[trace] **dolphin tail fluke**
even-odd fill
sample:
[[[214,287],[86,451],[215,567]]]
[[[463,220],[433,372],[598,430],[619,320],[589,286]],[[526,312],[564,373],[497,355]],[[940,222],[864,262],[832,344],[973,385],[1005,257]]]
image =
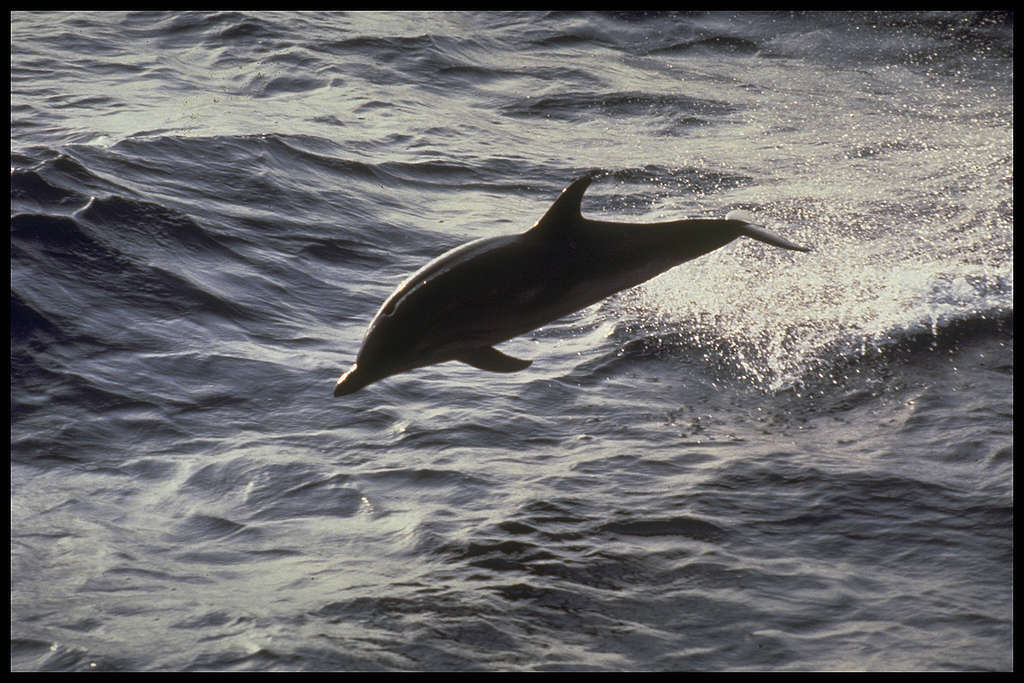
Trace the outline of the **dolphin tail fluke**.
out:
[[[520,371],[531,365],[533,361],[518,359],[503,353],[492,347],[481,347],[465,353],[456,359],[479,369],[495,372],[508,373]]]
[[[803,252],[807,252],[811,251],[809,248],[798,245],[768,231],[764,227],[751,222],[751,216],[746,212],[739,210],[735,210],[727,213],[726,220],[741,224],[740,227],[741,234],[762,242],[778,247],[791,250]]]

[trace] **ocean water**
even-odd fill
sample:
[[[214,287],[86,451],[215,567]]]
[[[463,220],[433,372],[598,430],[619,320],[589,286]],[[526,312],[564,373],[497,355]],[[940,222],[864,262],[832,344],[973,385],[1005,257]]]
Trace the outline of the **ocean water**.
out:
[[[11,13],[11,670],[148,670],[1013,670],[1013,15],[994,13]],[[599,173],[582,204],[587,217],[645,222],[747,210],[778,234],[814,249],[802,255],[743,239],[500,347],[534,365],[505,376],[450,362],[391,377],[343,399],[331,395],[379,304],[406,275],[453,245],[528,229],[573,178]]]

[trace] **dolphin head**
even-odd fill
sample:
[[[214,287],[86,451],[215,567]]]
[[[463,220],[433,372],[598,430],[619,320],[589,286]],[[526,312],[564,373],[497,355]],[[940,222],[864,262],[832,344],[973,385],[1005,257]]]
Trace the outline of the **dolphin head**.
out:
[[[372,383],[403,370],[402,356],[399,349],[394,349],[394,354],[381,353],[379,333],[374,335],[371,331],[355,362],[337,381],[333,395],[337,397],[353,393]]]
[[[372,323],[354,363],[337,381],[333,395],[337,397],[351,394],[379,380],[414,368],[430,364],[437,361],[428,354],[424,354],[418,345],[407,338],[408,330],[391,319],[391,315],[381,314]]]

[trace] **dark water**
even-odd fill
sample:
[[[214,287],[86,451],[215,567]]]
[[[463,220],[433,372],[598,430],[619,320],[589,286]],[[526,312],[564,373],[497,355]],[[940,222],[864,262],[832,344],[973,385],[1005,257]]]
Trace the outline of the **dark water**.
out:
[[[11,667],[16,670],[662,670],[1009,670],[1013,668],[1013,17],[999,14],[109,13],[16,14],[11,15]],[[534,365],[507,377],[451,362],[390,378],[342,400],[330,396],[379,303],[408,272],[461,241],[528,229],[572,178],[602,171],[583,203],[586,216],[645,222],[747,209],[779,234],[815,249],[802,255],[743,240],[501,347]]]

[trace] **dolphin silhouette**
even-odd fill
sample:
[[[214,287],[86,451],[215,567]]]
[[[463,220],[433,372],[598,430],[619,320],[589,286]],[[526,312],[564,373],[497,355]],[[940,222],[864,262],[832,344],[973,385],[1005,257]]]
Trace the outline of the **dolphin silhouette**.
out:
[[[486,371],[509,373],[527,368],[532,361],[513,358],[493,346],[535,329],[649,279],[677,265],[720,248],[742,235],[785,249],[809,251],[743,219],[740,212],[731,212],[724,220],[707,218],[645,224],[635,224],[590,220],[581,215],[581,198],[595,176],[589,174],[570,183],[538,222],[522,234],[477,239],[442,254],[403,281],[385,301],[368,327],[354,365],[337,380],[334,397],[350,394],[380,379],[416,368],[456,360]]]

